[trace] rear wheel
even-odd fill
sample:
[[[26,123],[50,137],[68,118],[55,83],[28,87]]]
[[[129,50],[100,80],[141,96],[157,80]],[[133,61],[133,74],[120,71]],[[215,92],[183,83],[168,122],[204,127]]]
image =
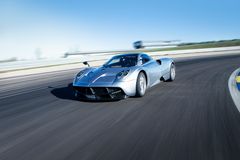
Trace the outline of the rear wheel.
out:
[[[173,81],[175,79],[176,73],[176,69],[174,64],[171,64],[170,71],[170,76],[169,81]]]
[[[142,72],[140,72],[137,79],[136,88],[136,97],[140,97],[144,96],[144,95],[146,91],[147,83],[145,74]]]

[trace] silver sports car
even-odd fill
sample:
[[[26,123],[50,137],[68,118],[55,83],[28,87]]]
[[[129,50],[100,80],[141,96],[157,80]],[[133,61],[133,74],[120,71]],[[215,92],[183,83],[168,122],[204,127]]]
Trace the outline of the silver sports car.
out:
[[[75,91],[75,96],[83,98],[100,100],[103,99],[121,99],[125,98],[129,96],[134,96],[139,97],[144,96],[147,89],[157,84],[161,81],[173,81],[176,75],[174,61],[170,58],[162,58],[155,60],[148,55],[144,53],[134,53],[132,54],[127,54],[117,55],[113,57],[102,66],[97,68],[89,67],[82,70],[75,76],[73,83],[73,87]],[[84,62],[85,65],[89,63]]]

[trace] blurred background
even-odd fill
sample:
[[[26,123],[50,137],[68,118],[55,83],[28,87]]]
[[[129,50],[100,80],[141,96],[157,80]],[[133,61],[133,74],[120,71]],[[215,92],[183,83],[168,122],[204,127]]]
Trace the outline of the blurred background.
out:
[[[181,40],[181,42],[201,42],[238,39],[240,35],[240,23],[239,19],[240,15],[239,9],[240,1],[236,0],[221,0],[221,4],[218,0],[187,0],[183,1],[173,0],[150,0],[146,1],[142,0],[123,0],[119,1],[107,0],[96,1],[78,0],[0,0],[0,61],[30,60],[58,58],[63,57],[65,53],[86,52],[90,51],[132,49],[132,43],[139,40],[147,41],[152,40]]]

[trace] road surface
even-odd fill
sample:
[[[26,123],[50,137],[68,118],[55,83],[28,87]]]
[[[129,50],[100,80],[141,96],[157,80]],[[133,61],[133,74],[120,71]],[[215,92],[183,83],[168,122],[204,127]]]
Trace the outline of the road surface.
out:
[[[75,99],[70,84],[77,70],[72,70],[5,79],[0,79],[0,160],[123,160],[236,160],[240,160],[240,115],[230,96],[228,88],[228,79],[232,72],[240,66],[240,56],[207,57],[177,61],[177,76],[175,82],[163,82],[149,90],[143,98],[129,98],[124,100],[111,102],[84,102]]]

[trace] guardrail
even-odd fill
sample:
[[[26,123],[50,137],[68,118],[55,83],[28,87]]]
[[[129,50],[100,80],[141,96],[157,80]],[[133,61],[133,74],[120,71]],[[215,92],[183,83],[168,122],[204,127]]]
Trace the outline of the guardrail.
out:
[[[68,65],[81,63],[84,61],[94,62],[97,61],[102,61],[108,59],[113,55],[119,54],[122,53],[133,53],[146,52],[150,55],[154,57],[158,56],[167,56],[172,57],[182,55],[184,56],[194,54],[198,55],[198,54],[215,52],[234,51],[239,51],[240,54],[240,46],[236,46],[238,47],[224,47],[218,48],[196,49],[185,50],[165,51],[154,51],[151,49],[129,50],[107,51],[93,52],[89,52],[73,53],[68,55],[71,56],[67,58],[49,59],[47,60],[21,61],[2,63],[0,63],[0,73],[2,73],[19,70],[38,68],[46,67],[50,67],[64,65]]]

